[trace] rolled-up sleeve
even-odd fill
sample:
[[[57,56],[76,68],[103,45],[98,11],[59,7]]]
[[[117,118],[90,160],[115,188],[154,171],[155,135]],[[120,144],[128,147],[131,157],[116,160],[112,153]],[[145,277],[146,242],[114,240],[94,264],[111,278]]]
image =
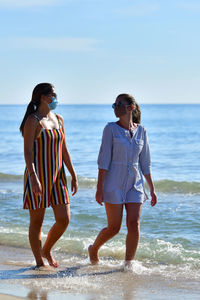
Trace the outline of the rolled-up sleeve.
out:
[[[109,170],[110,163],[112,158],[112,151],[113,137],[112,130],[111,126],[107,125],[106,126],[103,132],[102,141],[100,149],[97,164],[98,162],[98,168],[100,169]]]
[[[150,151],[149,146],[147,133],[145,129],[144,130],[144,144],[141,152],[140,155],[139,159],[141,170],[144,176],[151,173],[151,164]]]

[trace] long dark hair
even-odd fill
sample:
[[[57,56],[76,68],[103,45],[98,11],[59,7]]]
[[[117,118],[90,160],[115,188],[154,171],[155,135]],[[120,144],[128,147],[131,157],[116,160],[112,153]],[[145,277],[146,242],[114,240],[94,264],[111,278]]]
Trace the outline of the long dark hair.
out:
[[[134,106],[134,110],[132,112],[132,121],[135,123],[140,124],[141,122],[141,112],[139,104],[138,104],[133,96],[128,94],[121,94],[116,98],[121,98],[127,102],[129,104]]]
[[[23,136],[24,126],[26,121],[29,116],[30,115],[38,110],[38,109],[40,105],[40,100],[42,95],[47,95],[52,92],[53,86],[52,84],[48,83],[41,83],[37,85],[36,85],[34,89],[33,89],[31,101],[29,103],[27,107],[27,109],[21,124],[19,129]]]

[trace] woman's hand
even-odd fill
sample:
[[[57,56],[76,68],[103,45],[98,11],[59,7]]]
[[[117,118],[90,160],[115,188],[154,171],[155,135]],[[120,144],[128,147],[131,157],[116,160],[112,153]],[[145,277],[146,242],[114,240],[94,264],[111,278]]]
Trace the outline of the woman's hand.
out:
[[[71,183],[71,188],[72,196],[73,196],[77,193],[78,187],[78,182],[77,178],[72,178]]]
[[[42,195],[42,187],[40,182],[36,174],[34,172],[32,175],[31,173],[30,179],[31,177],[31,182],[32,190],[35,195]]]
[[[104,199],[103,192],[102,190],[97,190],[96,193],[96,199],[97,203],[99,203],[102,207],[103,204],[102,203]]]
[[[103,169],[99,169],[98,176],[97,184],[96,199],[97,203],[98,203],[102,206],[103,204],[102,203],[104,200],[103,190],[104,182],[107,170]]]
[[[157,195],[156,197],[153,181],[151,175],[152,174],[148,174],[144,175],[147,182],[150,190],[151,200],[151,205],[152,207],[156,205],[157,201]]]
[[[157,201],[157,197],[154,191],[152,192],[151,193],[151,205],[152,207],[156,205]]]

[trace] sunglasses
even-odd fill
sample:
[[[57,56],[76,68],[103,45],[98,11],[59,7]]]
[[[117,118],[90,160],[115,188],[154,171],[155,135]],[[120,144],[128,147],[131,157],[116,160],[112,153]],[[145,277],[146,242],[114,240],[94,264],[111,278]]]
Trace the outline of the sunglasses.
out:
[[[57,99],[57,94],[53,92],[51,93],[50,94],[49,92],[48,97],[53,97]]]
[[[112,104],[112,108],[115,109],[116,108],[120,108],[122,106],[130,106],[130,104],[124,104],[120,101],[119,100],[118,104],[114,103]]]
[[[120,101],[117,103],[119,104],[113,103],[112,106],[113,109],[118,108],[122,105],[124,104]]]

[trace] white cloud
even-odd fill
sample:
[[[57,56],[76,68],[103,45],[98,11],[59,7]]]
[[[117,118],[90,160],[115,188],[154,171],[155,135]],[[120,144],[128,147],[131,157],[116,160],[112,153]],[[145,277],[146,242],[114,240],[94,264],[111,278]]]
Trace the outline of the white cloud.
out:
[[[66,38],[68,37],[61,38],[57,38],[37,37],[21,37],[17,38],[2,38],[1,41],[1,45],[4,45],[4,49],[9,48],[13,49],[30,50],[40,50],[51,51],[70,52],[74,52],[93,51],[95,48],[96,43],[97,45],[97,40],[88,38]]]
[[[43,6],[48,6],[54,4],[56,4],[60,1],[52,0],[0,0],[0,8],[8,8],[25,7]]]
[[[151,14],[152,14],[158,11],[160,7],[158,3],[157,2],[145,1],[135,1],[135,3],[131,5],[126,7],[127,8],[123,7],[122,8],[115,11],[117,14],[131,16],[145,16]]]

